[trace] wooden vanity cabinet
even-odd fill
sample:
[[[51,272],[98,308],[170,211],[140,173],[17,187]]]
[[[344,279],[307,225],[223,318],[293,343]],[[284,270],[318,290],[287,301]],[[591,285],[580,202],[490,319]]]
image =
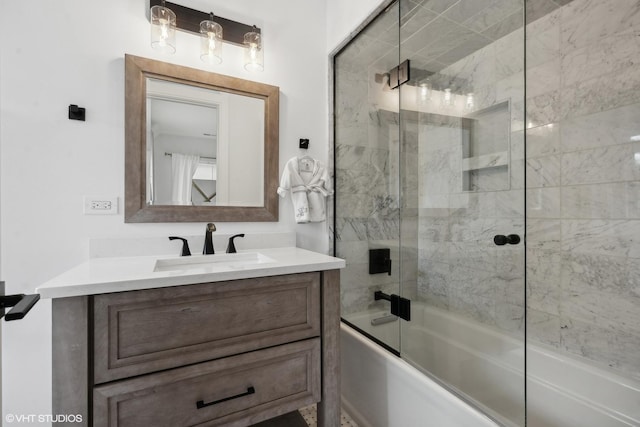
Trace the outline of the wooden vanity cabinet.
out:
[[[85,296],[53,299],[53,413],[81,415],[85,426],[106,427],[168,426],[248,426],[318,402],[318,426],[340,426],[339,353],[339,270],[325,271]]]

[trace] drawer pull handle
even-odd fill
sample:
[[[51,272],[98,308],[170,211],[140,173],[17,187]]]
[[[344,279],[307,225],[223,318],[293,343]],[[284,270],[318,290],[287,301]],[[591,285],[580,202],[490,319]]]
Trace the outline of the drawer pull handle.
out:
[[[202,400],[197,401],[196,403],[197,409],[199,409],[217,404],[238,398],[250,395],[255,393],[255,388],[252,386],[250,386],[245,393],[243,393],[225,398],[218,400],[206,403]]]

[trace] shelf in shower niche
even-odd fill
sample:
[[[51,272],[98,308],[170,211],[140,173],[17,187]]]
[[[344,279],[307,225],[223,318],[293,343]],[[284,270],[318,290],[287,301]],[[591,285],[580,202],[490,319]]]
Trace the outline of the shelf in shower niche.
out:
[[[510,101],[506,100],[474,112],[462,119],[461,162],[462,183],[461,190],[477,192],[506,190],[510,188],[510,160],[511,138],[511,122]]]
[[[462,171],[467,171],[498,167],[508,165],[508,152],[506,151],[499,152],[472,157],[462,159]]]

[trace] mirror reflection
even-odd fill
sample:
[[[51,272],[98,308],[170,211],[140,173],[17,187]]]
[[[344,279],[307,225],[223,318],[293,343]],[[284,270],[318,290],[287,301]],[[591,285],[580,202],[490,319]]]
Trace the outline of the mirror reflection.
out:
[[[279,87],[271,85],[130,55],[125,56],[125,223],[159,222],[209,222],[213,220],[235,222],[278,221],[278,215],[279,107]]]
[[[147,175],[146,201],[148,205],[262,206],[264,202],[264,131],[265,103],[262,99],[154,78],[146,78],[147,96],[147,133],[146,137]]]

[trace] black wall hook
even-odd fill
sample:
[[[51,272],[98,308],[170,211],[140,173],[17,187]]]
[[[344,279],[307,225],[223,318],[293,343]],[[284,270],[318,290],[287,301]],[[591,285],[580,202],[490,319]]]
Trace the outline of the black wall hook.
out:
[[[78,105],[72,104],[70,104],[68,110],[68,118],[71,120],[76,120],[85,121],[85,116],[86,110],[82,107],[78,107]]]
[[[304,149],[308,149],[309,147],[309,139],[303,139],[302,137],[299,141],[299,148]]]

